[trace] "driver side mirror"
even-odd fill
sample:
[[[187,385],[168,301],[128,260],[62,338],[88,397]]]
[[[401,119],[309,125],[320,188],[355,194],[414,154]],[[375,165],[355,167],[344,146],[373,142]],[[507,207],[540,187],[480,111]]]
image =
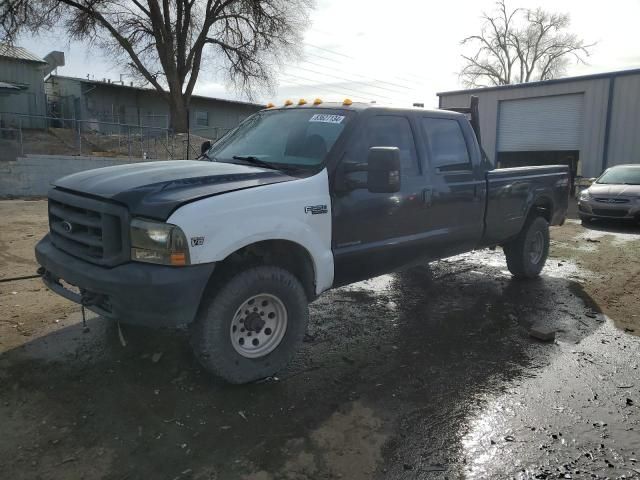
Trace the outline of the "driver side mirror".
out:
[[[211,141],[207,140],[208,141],[204,141],[201,145],[201,154],[202,156],[206,155],[207,151],[211,148]]]
[[[373,193],[395,193],[399,191],[401,187],[401,163],[398,147],[371,147],[368,154],[367,169],[367,189]]]

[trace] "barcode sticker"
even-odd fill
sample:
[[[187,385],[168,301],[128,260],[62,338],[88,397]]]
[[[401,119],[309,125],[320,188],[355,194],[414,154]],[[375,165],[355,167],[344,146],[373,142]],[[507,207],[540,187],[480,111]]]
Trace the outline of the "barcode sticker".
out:
[[[310,118],[309,122],[320,122],[325,123],[340,124],[346,116],[326,114],[315,114]]]

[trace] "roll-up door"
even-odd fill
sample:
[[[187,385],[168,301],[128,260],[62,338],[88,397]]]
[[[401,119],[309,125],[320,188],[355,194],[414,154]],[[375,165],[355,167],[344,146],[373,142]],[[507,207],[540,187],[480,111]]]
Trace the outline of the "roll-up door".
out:
[[[553,96],[501,101],[499,106],[498,139],[498,152],[504,152],[581,150],[583,126],[583,94],[570,94]]]

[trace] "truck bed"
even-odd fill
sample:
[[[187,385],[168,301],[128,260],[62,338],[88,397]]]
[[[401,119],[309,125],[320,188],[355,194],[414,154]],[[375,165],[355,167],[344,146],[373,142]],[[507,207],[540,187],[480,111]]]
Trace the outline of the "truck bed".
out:
[[[550,225],[558,225],[562,223],[565,217],[568,206],[569,186],[569,171],[567,166],[558,165],[554,166],[532,166],[497,169],[486,171],[487,190],[485,216],[485,226],[484,245],[500,244],[515,236],[521,230],[526,218],[532,207],[542,209],[548,212],[548,218]]]

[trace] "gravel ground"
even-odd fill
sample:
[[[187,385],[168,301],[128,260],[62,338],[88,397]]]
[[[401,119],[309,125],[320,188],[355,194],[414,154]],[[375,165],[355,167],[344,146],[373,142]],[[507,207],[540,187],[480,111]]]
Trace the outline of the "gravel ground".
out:
[[[114,324],[91,315],[88,334],[82,332],[78,307],[48,292],[38,279],[5,280],[34,274],[33,246],[46,230],[46,202],[13,200],[0,203],[0,477],[18,479],[271,479],[618,478],[640,478],[640,338],[640,259],[640,228],[599,222],[586,228],[574,220],[552,231],[552,252],[543,276],[537,281],[518,282],[509,277],[501,250],[475,252],[330,291],[312,304],[309,334],[291,366],[275,379],[247,386],[228,386],[203,373],[189,351],[185,332],[123,328],[124,347]],[[543,343],[528,336],[531,327],[550,327],[557,332],[555,342]]]

